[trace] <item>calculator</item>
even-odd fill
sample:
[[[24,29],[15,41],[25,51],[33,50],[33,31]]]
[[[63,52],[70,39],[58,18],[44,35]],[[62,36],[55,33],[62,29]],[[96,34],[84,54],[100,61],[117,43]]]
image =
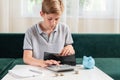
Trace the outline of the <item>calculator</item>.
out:
[[[64,64],[60,64],[62,65],[52,65],[47,67],[47,69],[48,69],[52,71],[59,72],[72,71],[75,69],[70,65]]]

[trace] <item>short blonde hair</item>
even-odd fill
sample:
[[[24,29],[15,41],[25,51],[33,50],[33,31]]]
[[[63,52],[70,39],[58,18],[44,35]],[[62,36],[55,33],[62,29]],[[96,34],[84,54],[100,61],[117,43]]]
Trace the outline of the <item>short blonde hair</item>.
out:
[[[53,13],[58,14],[62,14],[64,10],[64,8],[63,1],[61,0],[43,0],[42,5],[42,12],[45,13],[49,14]]]

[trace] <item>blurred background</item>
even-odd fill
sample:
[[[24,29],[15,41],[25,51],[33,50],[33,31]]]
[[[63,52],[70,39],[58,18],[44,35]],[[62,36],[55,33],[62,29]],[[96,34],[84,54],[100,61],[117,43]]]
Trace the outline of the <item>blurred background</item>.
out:
[[[67,23],[70,27],[72,33],[115,33],[119,34],[120,32],[120,0],[63,0],[64,2],[65,10],[61,18],[61,22],[63,22]],[[0,0],[0,33],[25,33],[26,30],[34,24],[37,23],[42,20],[41,15],[40,17],[39,13],[41,9],[41,4],[42,0]]]

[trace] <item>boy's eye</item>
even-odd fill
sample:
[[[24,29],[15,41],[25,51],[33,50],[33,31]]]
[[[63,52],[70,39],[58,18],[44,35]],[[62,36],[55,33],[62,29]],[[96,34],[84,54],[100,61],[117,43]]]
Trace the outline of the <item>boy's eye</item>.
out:
[[[53,20],[51,18],[47,20]]]
[[[60,19],[57,19],[59,18],[55,19],[56,21]]]

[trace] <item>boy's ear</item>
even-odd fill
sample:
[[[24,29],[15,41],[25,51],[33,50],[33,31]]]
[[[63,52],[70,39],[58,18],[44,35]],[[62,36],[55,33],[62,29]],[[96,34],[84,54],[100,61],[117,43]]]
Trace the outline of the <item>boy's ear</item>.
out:
[[[40,14],[43,18],[44,13],[41,11],[40,10]]]

